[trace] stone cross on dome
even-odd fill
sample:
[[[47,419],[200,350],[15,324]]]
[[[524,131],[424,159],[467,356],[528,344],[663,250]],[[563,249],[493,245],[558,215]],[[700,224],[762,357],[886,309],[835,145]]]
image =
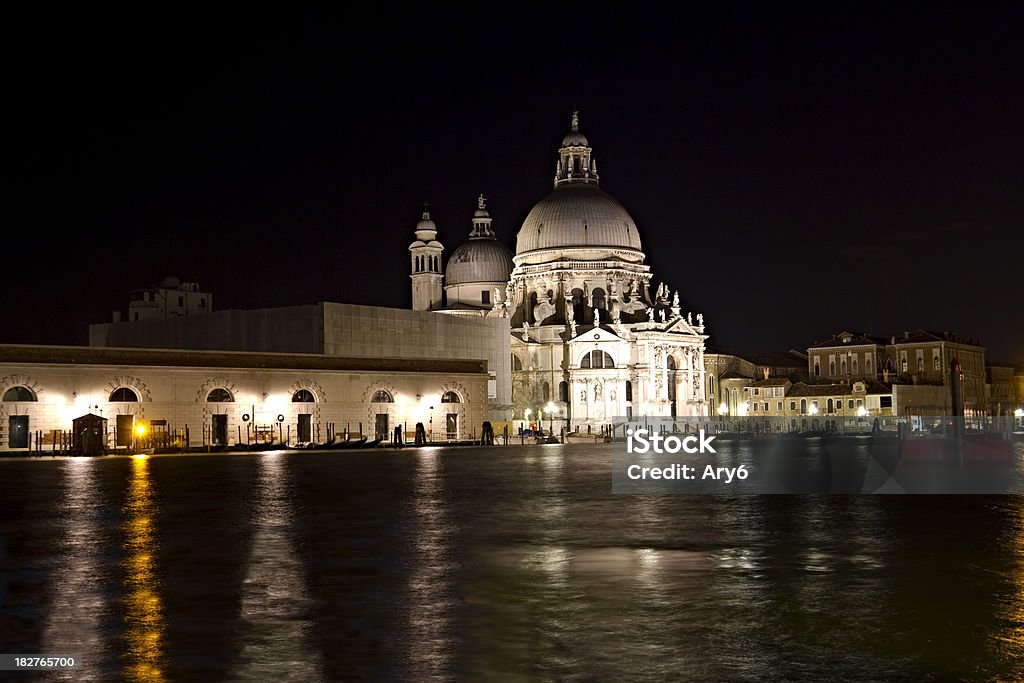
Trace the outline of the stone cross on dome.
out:
[[[478,209],[482,210],[486,209],[486,200],[485,196],[481,193],[478,198]]]

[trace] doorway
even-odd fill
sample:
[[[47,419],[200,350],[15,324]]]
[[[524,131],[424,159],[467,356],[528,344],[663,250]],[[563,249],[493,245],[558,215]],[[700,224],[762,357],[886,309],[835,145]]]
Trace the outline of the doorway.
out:
[[[212,416],[211,437],[212,445],[227,445],[227,414],[216,414]]]
[[[29,422],[29,415],[13,415],[9,417],[9,448],[28,448]]]

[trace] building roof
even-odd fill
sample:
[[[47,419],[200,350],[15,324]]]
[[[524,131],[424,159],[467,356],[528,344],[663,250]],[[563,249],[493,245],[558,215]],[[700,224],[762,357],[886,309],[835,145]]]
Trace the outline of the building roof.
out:
[[[569,184],[560,186],[534,206],[525,219],[518,234],[516,251],[517,255],[536,250],[570,247],[606,247],[641,251],[641,243],[635,222],[626,210],[617,200],[594,185],[584,184]]]
[[[265,353],[102,347],[0,345],[0,363],[29,364],[69,364],[88,365],[226,368],[396,372],[418,372],[476,374],[486,372],[486,360],[377,358],[342,357],[317,354]]]
[[[753,378],[742,374],[733,370],[729,370],[720,375],[719,379],[723,380],[732,379],[740,379],[749,380]]]
[[[896,335],[890,338],[889,343],[894,345],[905,344],[914,344],[941,341],[966,345],[980,346],[979,340],[963,338],[957,335],[947,331],[940,332],[925,330],[920,328],[912,331],[905,331],[900,335]]]
[[[449,258],[445,271],[445,286],[473,283],[497,284],[504,288],[508,281],[514,265],[511,249],[492,237],[475,237],[456,248]]]
[[[889,338],[858,332],[844,330],[832,336],[830,339],[814,343],[809,347],[810,349],[823,348],[829,348],[841,346],[880,345],[885,345],[889,340]]]
[[[806,368],[806,354],[793,349],[786,351],[744,351],[719,347],[708,347],[704,355],[713,354],[730,355],[760,366]]]
[[[749,386],[756,387],[765,387],[784,386],[792,382],[786,378],[773,377],[773,378],[764,379],[754,382]]]

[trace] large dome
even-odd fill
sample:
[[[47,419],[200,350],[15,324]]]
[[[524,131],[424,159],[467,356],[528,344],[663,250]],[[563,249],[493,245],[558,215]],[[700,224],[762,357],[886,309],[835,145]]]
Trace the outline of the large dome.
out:
[[[449,286],[470,283],[507,283],[513,267],[513,255],[508,247],[494,239],[471,239],[455,250],[449,258],[445,272],[445,285]]]
[[[535,205],[526,218],[518,234],[516,254],[521,255],[535,250],[571,247],[600,247],[626,249],[641,251],[639,235],[632,217],[619,202],[592,183],[560,184],[554,191]]]

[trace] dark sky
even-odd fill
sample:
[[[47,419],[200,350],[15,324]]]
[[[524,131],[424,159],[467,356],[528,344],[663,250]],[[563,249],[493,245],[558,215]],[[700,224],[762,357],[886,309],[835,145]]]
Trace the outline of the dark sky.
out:
[[[6,308],[0,342],[85,343],[88,323],[108,321],[114,308],[126,309],[128,290],[156,284],[166,274],[200,282],[218,309],[336,301],[405,307],[410,303],[407,248],[423,201],[428,200],[449,251],[466,239],[477,193],[488,195],[497,233],[509,244],[532,205],[550,191],[557,148],[575,105],[598,161],[603,184],[635,217],[655,279],[680,290],[684,308],[704,313],[714,344],[738,348],[796,349],[846,328],[885,334],[922,327],[978,337],[996,360],[1024,360],[1024,315],[1021,311],[1024,217],[1024,67],[1019,14],[938,3],[913,9],[854,4],[836,9],[750,10],[741,6],[671,15],[575,3],[525,7],[516,13],[485,9],[364,9],[331,15],[193,14],[58,13],[10,18],[4,43],[7,195],[3,208]]]

